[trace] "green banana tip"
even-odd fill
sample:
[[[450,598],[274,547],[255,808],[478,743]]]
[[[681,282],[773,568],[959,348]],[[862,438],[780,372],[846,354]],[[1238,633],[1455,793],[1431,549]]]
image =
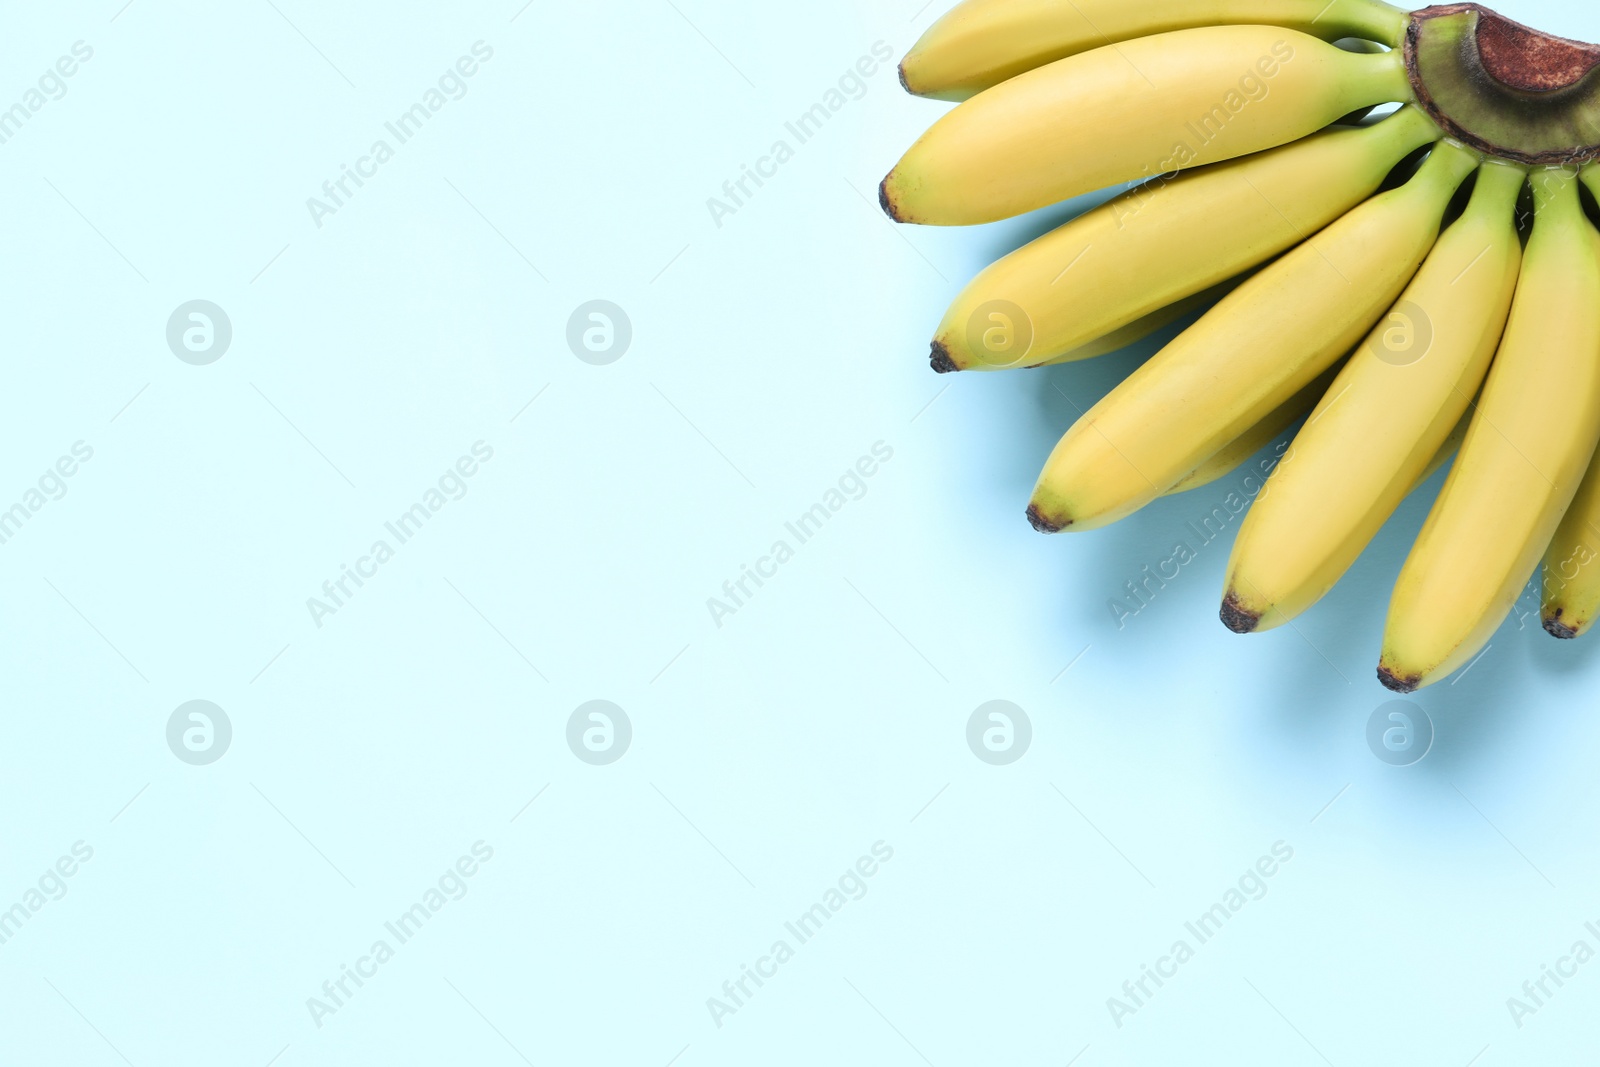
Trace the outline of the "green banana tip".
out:
[[[1031,503],[1027,509],[1026,515],[1033,528],[1040,533],[1051,534],[1059,533],[1071,525],[1071,521],[1067,520],[1060,522],[1045,517],[1036,503]]]
[[[1235,593],[1229,590],[1222,603],[1219,616],[1225,627],[1236,634],[1248,634],[1257,630],[1261,617],[1261,613],[1246,608]]]

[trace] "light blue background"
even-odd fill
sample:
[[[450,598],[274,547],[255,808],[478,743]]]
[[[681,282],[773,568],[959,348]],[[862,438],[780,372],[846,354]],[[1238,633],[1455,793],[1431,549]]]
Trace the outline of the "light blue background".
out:
[[[0,1063],[107,1065],[604,1064],[1518,1064],[1574,1062],[1600,1002],[1600,963],[1586,968],[1519,1031],[1505,1002],[1599,920],[1594,643],[1559,644],[1513,619],[1466,676],[1418,695],[1439,736],[1421,764],[1395,769],[1368,752],[1366,721],[1389,698],[1372,677],[1388,589],[1437,483],[1408,503],[1341,587],[1295,628],[1241,640],[1215,622],[1226,543],[1216,543],[1121,630],[1106,605],[1240,480],[1162,502],[1108,531],[1045,539],[1021,517],[1038,465],[1062,429],[1151,349],[1043,373],[935,378],[925,344],[945,304],[978,268],[1076,208],[970,231],[897,229],[877,211],[874,184],[944,105],[906,98],[887,66],[733,216],[714,222],[705,204],[881,40],[899,57],[944,5],[830,0],[772,7],[705,0],[426,4],[111,1],[10,6],[0,46],[2,106],[82,39],[94,56],[0,152],[7,216],[0,507],[16,501],[79,439],[95,456],[0,551],[0,646],[6,687],[0,909],[18,901],[77,840],[94,855],[0,950]],[[305,203],[481,39],[495,54],[428,126],[319,229]],[[1279,840],[1295,853],[1253,901],[1119,1029],[1106,1004]],[[319,629],[305,606],[479,440],[495,455],[417,537]],[[715,626],[705,604],[881,440],[894,456],[742,609]],[[307,1004],[479,840],[494,858],[336,1013],[315,1024]],[[880,840],[894,856],[752,999],[718,1026],[707,1005]],[[609,367],[581,363],[564,342],[568,315],[591,298],[615,301],[633,322],[632,347]],[[980,763],[964,740],[969,714],[989,699],[1014,700],[1032,720],[1032,747],[1010,767]],[[235,736],[220,762],[190,767],[166,747],[167,717],[192,698],[225,708]],[[567,717],[592,698],[623,706],[635,736],[620,762],[591,767],[566,746]],[[232,347],[209,367],[179,362],[164,337],[174,307],[214,300],[232,319]],[[1580,39],[1600,32],[1579,6],[1524,1],[1506,14]]]

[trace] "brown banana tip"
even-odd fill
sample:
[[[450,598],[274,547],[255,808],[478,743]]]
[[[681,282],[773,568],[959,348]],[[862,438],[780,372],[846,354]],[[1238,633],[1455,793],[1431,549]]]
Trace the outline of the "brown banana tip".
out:
[[[934,372],[941,374],[956,372],[961,369],[951,356],[948,348],[945,343],[939,340],[935,340],[931,343],[930,364]]]
[[[881,208],[889,218],[896,222],[901,222],[905,221],[898,213],[889,193],[888,186],[893,174],[892,170],[879,184],[879,203]]]
[[[1408,694],[1414,692],[1420,687],[1421,681],[1420,675],[1400,676],[1388,667],[1380,664],[1377,670],[1378,680],[1387,688],[1397,693]]]
[[[1051,534],[1059,533],[1071,524],[1070,520],[1060,523],[1046,518],[1040,510],[1037,504],[1030,504],[1026,512],[1027,518],[1034,529],[1040,533]]]
[[[1248,609],[1243,606],[1234,592],[1230,591],[1224,598],[1219,614],[1222,623],[1231,631],[1238,634],[1248,634],[1257,630],[1262,614]]]
[[[1561,621],[1564,610],[1557,608],[1553,615],[1543,619],[1543,626],[1547,633],[1558,639],[1567,640],[1574,639],[1580,635],[1578,629],[1566,625]]]
[[[908,80],[904,60],[902,60],[897,67],[899,81],[902,87],[908,94],[917,95]]]

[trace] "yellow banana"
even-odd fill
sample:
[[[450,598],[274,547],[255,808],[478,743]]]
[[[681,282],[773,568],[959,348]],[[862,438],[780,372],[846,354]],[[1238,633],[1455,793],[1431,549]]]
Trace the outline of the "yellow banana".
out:
[[[1542,620],[1545,630],[1557,638],[1573,639],[1589,631],[1600,611],[1600,456],[1596,456],[1546,552],[1543,573]],[[1583,180],[1596,195],[1600,197],[1600,167],[1588,166],[1582,173]]]
[[[1171,496],[1211,484],[1232,473],[1299,419],[1309,414],[1325,393],[1340,369],[1342,365],[1331,369],[1244,435],[1227,446],[1162,495]],[[1464,438],[1470,421],[1470,411],[1461,418],[1429,463],[1407,491],[1407,495],[1419,488],[1454,458]],[[1275,468],[1280,459],[1272,462]]]
[[[1512,211],[1527,177],[1523,167],[1486,162],[1465,214],[1444,232],[1398,303],[1359,347],[1272,474],[1239,530],[1228,567],[1221,618],[1236,633],[1269,630],[1294,618],[1329,592],[1440,453],[1484,378],[1506,324],[1522,257]]]
[[[1475,656],[1505,619],[1572,502],[1600,438],[1600,248],[1600,238],[1583,213],[1573,172],[1554,167],[1533,172],[1536,213],[1510,318],[1460,454],[1400,574],[1390,606],[1377,676],[1390,689],[1408,693],[1450,674]]]
[[[1184,0],[964,0],[936,21],[917,41],[900,65],[900,82],[914,95],[960,101],[1028,70],[1107,45],[1180,29],[1229,24],[1256,24],[1288,27],[1329,41],[1362,37],[1396,47],[1404,33],[1407,13],[1390,5],[1366,0]]]
[[[1338,367],[1329,369],[1237,439],[1224,447],[1169,489],[1164,495],[1172,495],[1208,485],[1227,476],[1278,437],[1295,422],[1308,414],[1323,396],[1337,374]]]
[[[1028,512],[1031,523],[1042,532],[1099,528],[1144,506],[1271,412],[1351,349],[1395,301],[1436,240],[1444,210],[1462,179],[1478,165],[1476,155],[1443,141],[1408,184],[1371,199],[1251,278],[1105,397],[1067,432],[1053,451],[1036,486]]]
[[[1146,183],[1067,223],[990,265],[966,287],[946,311],[932,342],[932,365],[939,371],[1000,369],[1085,358],[1090,342],[1291,248],[1369,197],[1403,156],[1442,134],[1417,108],[1408,108],[1367,128],[1335,128],[1283,147]]]
[[[1545,553],[1541,618],[1545,630],[1557,638],[1572,639],[1590,631],[1600,608],[1600,462],[1591,462],[1591,466]]]
[[[1220,298],[1232,286],[1224,284],[1156,310],[1074,349],[1064,355],[1060,361],[1075,361],[1092,358],[1118,351],[1144,339],[1190,312]],[[974,328],[983,332],[982,346],[997,359],[1003,359],[1008,351],[1023,351],[1027,345],[1028,335],[1027,327],[1019,324],[1017,317],[1008,311],[990,308],[974,319]],[[936,352],[933,367],[942,374],[947,368],[940,364]]]
[[[996,221],[1108,186],[1261,151],[1306,136],[1361,107],[1388,101],[1410,101],[1413,94],[1399,51],[1370,55],[1342,50],[1309,35],[1278,27],[1239,25],[1180,30],[1096,49],[1019,75],[952,109],[915,143],[880,185],[880,203],[896,221],[951,225]]]
[[[1469,428],[1472,414],[1478,402],[1474,399],[1456,425],[1422,473],[1418,477],[1407,493],[1414,492],[1448,464],[1457,455]]]

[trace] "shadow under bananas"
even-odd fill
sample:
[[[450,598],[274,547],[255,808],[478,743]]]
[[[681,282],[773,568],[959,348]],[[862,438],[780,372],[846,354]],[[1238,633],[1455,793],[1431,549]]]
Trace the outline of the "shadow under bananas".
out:
[[[1600,641],[1557,641],[1541,629],[1536,588],[1524,596],[1477,661],[1450,678],[1406,698],[1383,689],[1375,677],[1392,587],[1449,471],[1448,464],[1405,500],[1331,592],[1292,624],[1264,634],[1240,636],[1226,632],[1216,617],[1233,537],[1248,510],[1239,512],[1222,530],[1203,522],[1230,493],[1254,501],[1242,480],[1272,460],[1293,439],[1294,427],[1230,475],[1209,486],[1163,498],[1104,530],[1056,535],[1070,555],[1050,577],[1092,576],[1093,588],[1063,588],[1051,626],[1071,635],[1134,632],[1149,645],[1149,670],[1160,673],[1166,640],[1194,641],[1196,627],[1215,631],[1201,638],[1252,644],[1249,680],[1238,683],[1258,704],[1274,709],[1263,726],[1302,748],[1325,747],[1329,721],[1341,722],[1356,745],[1371,712],[1391,700],[1410,700],[1428,713],[1436,728],[1435,750],[1416,770],[1424,777],[1446,779],[1480,764],[1493,765],[1517,731],[1582,710],[1570,708],[1529,709],[1529,694],[1543,690],[1542,681],[1592,668]],[[1202,312],[1197,312],[1137,345],[1101,358],[1031,371],[1032,417],[1011,439],[1015,463],[1031,475],[1070,425]],[[1177,578],[1149,584],[1147,566],[1169,557],[1176,539],[1198,549]],[[1130,583],[1142,591],[1142,601],[1128,596]],[[1121,600],[1127,615],[1108,606]]]
[[[1101,576],[1093,588],[1068,589],[1060,600],[1063,624],[1098,633],[1132,628],[1108,607],[1108,600],[1123,595],[1125,582],[1139,577],[1144,567],[1171,553],[1174,535],[1203,514],[1200,502],[1221,497],[1236,479],[1232,476],[1192,493],[1164,497],[1104,530],[1052,535],[1051,540],[1076,562],[1075,571]],[[1008,373],[1025,376],[1031,396],[1031,419],[1013,437],[1014,463],[1027,474],[1027,484],[1017,498],[1017,522],[1026,523],[1022,513],[1035,477],[1061,436],[1096,403],[1209,309],[1203,307],[1192,311],[1143,340],[1114,353],[1082,361]],[[1185,571],[1182,580],[1170,583],[1148,610],[1164,615],[1194,607],[1186,603],[1210,578],[1219,591],[1226,552],[1219,538]],[[1138,612],[1140,624],[1148,623],[1143,609]]]
[[[1416,705],[1428,714],[1435,728],[1434,747],[1427,758],[1407,771],[1427,779],[1446,779],[1476,761],[1476,755],[1494,752],[1510,722],[1503,712],[1512,693],[1526,685],[1525,665],[1505,652],[1512,644],[1502,627],[1485,661],[1414,694],[1403,696],[1385,689],[1376,678],[1391,592],[1409,553],[1448,474],[1448,465],[1405,499],[1333,589],[1292,624],[1263,635],[1247,635],[1243,640],[1260,641],[1261,673],[1252,678],[1252,685],[1264,685],[1285,698],[1280,704],[1281,729],[1292,730],[1308,710],[1340,720],[1352,747],[1363,745],[1366,721],[1379,707],[1399,700]],[[1285,643],[1299,644],[1332,663],[1323,667],[1329,683],[1307,685],[1306,666],[1283,654]],[[1507,620],[1511,638],[1521,637],[1516,619]]]
[[[1350,677],[1352,684],[1305,689],[1305,676],[1283,657],[1270,656],[1271,686],[1282,695],[1303,694],[1306,704],[1347,717],[1352,729],[1358,729],[1377,707],[1394,700],[1414,703],[1429,714],[1436,732],[1434,751],[1414,770],[1424,776],[1446,779],[1477,767],[1501,767],[1503,753],[1521,731],[1558,729],[1557,720],[1587,711],[1540,700],[1538,693],[1563,691],[1559,676],[1591,669],[1600,647],[1591,648],[1582,640],[1560,642],[1542,630],[1537,579],[1533,581],[1478,657],[1449,677],[1406,697],[1383,689],[1373,677],[1381,646],[1391,590],[1449,472],[1448,466],[1407,498],[1333,590],[1294,624],[1300,635],[1288,634],[1288,639],[1312,643]],[[1287,714],[1300,713],[1290,705]]]
[[[939,248],[939,262],[949,264],[949,298],[953,298],[975,277],[996,262],[1079,217],[1088,213],[1141,182],[1131,182],[1093,192],[1008,219],[965,227],[918,226],[917,244],[925,248]]]
[[[986,238],[985,245],[973,256],[983,267],[993,263],[1037,239],[1086,214],[1142,182],[1131,182],[1087,194],[1010,219],[975,227],[976,231]]]
[[[1349,676],[1351,684],[1307,685],[1305,671],[1290,658],[1263,648],[1263,672],[1269,680],[1251,679],[1288,698],[1282,705],[1283,728],[1292,730],[1308,708],[1343,719],[1352,738],[1357,738],[1368,717],[1380,706],[1395,701],[1411,702],[1426,712],[1435,727],[1434,747],[1425,760],[1408,770],[1448,792],[1451,779],[1479,768],[1497,768],[1520,732],[1550,727],[1574,710],[1536,705],[1535,693],[1554,688],[1552,675],[1583,669],[1597,653],[1576,642],[1559,642],[1542,631],[1536,582],[1522,597],[1478,658],[1454,675],[1406,697],[1383,689],[1372,677],[1382,643],[1390,593],[1449,471],[1446,467],[1408,497],[1342,579],[1323,600],[1288,627],[1262,637],[1311,644]]]

